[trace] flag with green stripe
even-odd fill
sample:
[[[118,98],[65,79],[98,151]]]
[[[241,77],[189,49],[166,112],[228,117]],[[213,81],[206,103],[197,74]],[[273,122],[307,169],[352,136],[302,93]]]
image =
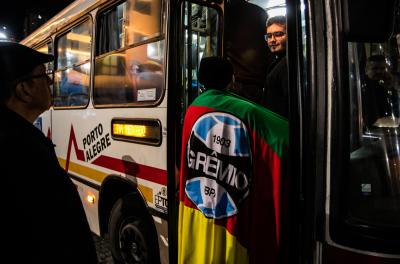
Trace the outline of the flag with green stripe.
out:
[[[210,90],[197,97],[186,113],[183,131],[180,180],[179,235],[178,252],[180,263],[262,263],[266,258],[272,263],[278,260],[280,231],[282,164],[288,148],[288,122],[282,117],[256,104],[230,93],[216,90]]]

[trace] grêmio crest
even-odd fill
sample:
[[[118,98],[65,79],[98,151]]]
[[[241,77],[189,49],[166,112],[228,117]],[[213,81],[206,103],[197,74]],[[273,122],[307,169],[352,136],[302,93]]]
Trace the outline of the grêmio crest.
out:
[[[185,188],[185,192],[188,197],[206,217],[210,218],[219,219],[232,216],[238,213],[238,206],[242,200],[248,197],[251,180],[252,164],[249,134],[245,125],[241,120],[230,114],[219,112],[212,112],[201,116],[193,125],[186,152],[186,160],[188,168],[188,174]]]

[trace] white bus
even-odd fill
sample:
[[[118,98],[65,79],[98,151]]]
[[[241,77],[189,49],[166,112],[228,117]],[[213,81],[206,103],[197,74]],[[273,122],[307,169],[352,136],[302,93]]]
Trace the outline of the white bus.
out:
[[[35,124],[54,142],[59,161],[77,186],[92,231],[97,235],[109,237],[114,260],[118,263],[175,263],[177,252],[177,177],[180,159],[181,129],[185,109],[203,89],[196,79],[199,62],[203,56],[225,55],[228,48],[223,34],[230,25],[224,21],[232,0],[128,0],[124,1],[77,0],[51,19],[21,42],[42,52],[55,54],[55,61],[47,65],[49,72],[54,78],[52,108],[39,117]],[[399,144],[400,38],[400,9],[398,1],[327,0],[297,1],[249,0],[263,8],[272,16],[275,11],[285,11],[287,18],[288,47],[287,52],[290,107],[290,153],[289,166],[290,198],[288,202],[289,218],[285,220],[282,235],[288,237],[283,254],[289,263],[400,263],[400,160]],[[367,89],[374,62],[371,58],[384,57],[383,70],[388,78],[375,81],[386,92],[370,95]],[[384,101],[386,109],[379,109]]]

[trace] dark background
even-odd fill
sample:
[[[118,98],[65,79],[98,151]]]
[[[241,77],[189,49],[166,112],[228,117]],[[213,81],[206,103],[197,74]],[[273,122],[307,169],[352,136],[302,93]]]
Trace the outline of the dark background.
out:
[[[7,5],[3,5],[0,9],[0,31],[4,32],[10,40],[18,41],[22,40],[26,35],[30,33],[71,3],[74,1],[72,0],[32,0],[28,2],[17,0],[12,0],[7,2]],[[42,18],[38,19],[39,14]],[[5,31],[3,28],[5,26]]]

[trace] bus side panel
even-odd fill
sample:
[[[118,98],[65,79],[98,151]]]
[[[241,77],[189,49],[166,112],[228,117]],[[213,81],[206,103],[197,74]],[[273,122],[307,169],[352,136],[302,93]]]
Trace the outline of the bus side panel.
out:
[[[166,198],[167,189],[166,156],[166,133],[162,133],[162,142],[160,146],[155,146],[116,140],[112,139],[111,126],[112,118],[125,119],[139,118],[144,119],[156,119],[160,121],[162,127],[162,131],[166,131],[166,109],[162,107],[150,108],[119,108],[97,109],[90,107],[86,109],[75,109],[55,110],[53,114],[53,141],[56,146],[56,152],[60,163],[74,179],[83,183],[77,184],[88,219],[94,232],[98,233],[98,211],[86,198],[90,192],[97,198],[98,192],[102,183],[107,176],[112,175],[121,177],[131,182],[133,191],[135,190],[133,186],[137,186],[148,207],[163,214],[167,212],[167,207],[162,198]]]
[[[73,182],[77,188],[80,197],[83,203],[86,216],[90,227],[92,232],[99,236],[100,236],[100,227],[98,219],[98,202],[99,192],[96,188],[92,188],[76,180],[72,179]]]
[[[51,110],[48,110],[43,113],[35,120],[33,124],[40,130],[42,131],[44,135],[51,139]]]

